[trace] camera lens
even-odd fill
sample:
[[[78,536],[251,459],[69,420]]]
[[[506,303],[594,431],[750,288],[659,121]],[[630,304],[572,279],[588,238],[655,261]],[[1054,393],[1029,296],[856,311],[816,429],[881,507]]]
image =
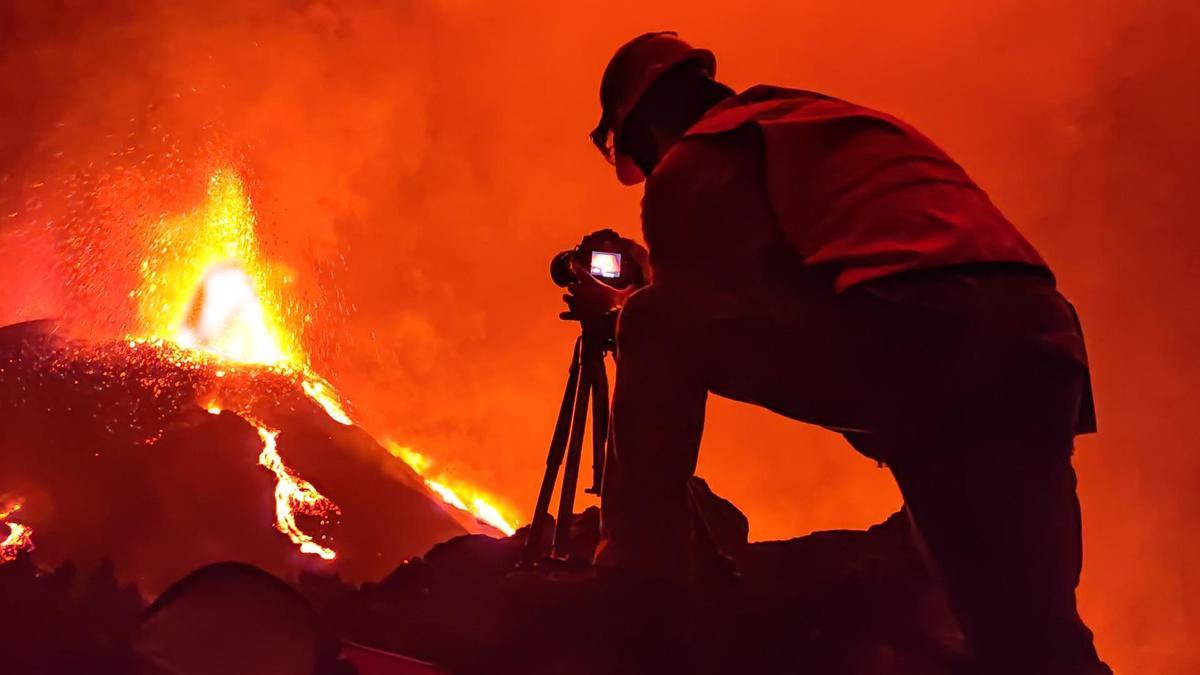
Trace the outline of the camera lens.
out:
[[[568,250],[555,255],[550,264],[550,275],[554,283],[561,287],[565,287],[575,281],[575,279],[571,271],[571,264],[575,254],[575,250]]]

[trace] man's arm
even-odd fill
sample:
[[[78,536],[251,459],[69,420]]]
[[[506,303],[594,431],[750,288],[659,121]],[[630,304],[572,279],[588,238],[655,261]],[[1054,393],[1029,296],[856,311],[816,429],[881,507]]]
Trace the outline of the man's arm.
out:
[[[751,125],[727,132],[686,138],[669,151],[647,182],[642,207],[643,233],[649,248],[655,284],[708,312],[742,313],[766,291],[770,250],[782,242],[767,196],[763,174],[762,144],[757,127]]]

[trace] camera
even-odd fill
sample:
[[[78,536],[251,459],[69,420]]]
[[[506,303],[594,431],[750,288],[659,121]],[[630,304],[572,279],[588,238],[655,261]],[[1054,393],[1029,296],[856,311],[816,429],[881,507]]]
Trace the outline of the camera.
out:
[[[590,427],[592,434],[592,486],[585,491],[600,494],[608,445],[610,400],[605,355],[616,353],[615,335],[621,299],[651,281],[649,255],[644,247],[610,229],[602,229],[585,236],[576,247],[553,256],[550,265],[550,275],[555,284],[571,291],[562,297],[570,310],[559,314],[560,319],[579,322],[580,332],[573,349],[567,380],[546,461],[546,468],[526,540],[523,562],[531,565],[541,556],[543,539],[541,535],[550,524],[549,505],[565,458],[558,513],[569,515],[558,518],[550,553],[552,558],[566,560],[570,526],[585,430]],[[621,292],[613,292],[599,284],[586,283],[576,286],[581,274],[584,269],[595,279]],[[590,425],[587,420],[589,406],[592,412]]]
[[[648,255],[644,247],[632,240],[624,238],[612,229],[602,229],[585,236],[577,247],[555,255],[550,264],[550,275],[556,286],[565,287],[576,281],[571,269],[573,262],[604,283],[619,289],[644,286],[648,281]]]

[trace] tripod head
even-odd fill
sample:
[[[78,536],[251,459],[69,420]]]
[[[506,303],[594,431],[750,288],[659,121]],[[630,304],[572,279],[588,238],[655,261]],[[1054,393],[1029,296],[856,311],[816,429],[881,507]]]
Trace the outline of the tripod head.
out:
[[[599,317],[585,317],[579,316],[572,312],[565,312],[559,315],[564,320],[577,321],[580,325],[580,338],[585,352],[599,352],[599,356],[602,357],[610,353],[615,353],[615,337],[616,325],[620,310],[616,308]]]

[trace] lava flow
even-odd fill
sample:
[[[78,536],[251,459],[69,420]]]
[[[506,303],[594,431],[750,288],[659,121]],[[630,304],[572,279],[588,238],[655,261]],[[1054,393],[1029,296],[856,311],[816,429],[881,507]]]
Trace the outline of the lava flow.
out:
[[[517,530],[491,501],[472,486],[444,472],[430,475],[435,464],[431,459],[409,448],[386,440],[384,445],[392,455],[400,459],[410,466],[422,479],[428,488],[439,496],[444,502],[470,514],[510,536]]]
[[[326,560],[334,559],[337,555],[332,549],[319,545],[296,525],[295,513],[324,517],[330,512],[339,513],[335,504],[316,490],[310,483],[299,477],[283,464],[277,450],[277,437],[279,432],[256,423],[259,435],[263,443],[263,449],[259,457],[259,463],[273,472],[277,479],[275,491],[276,511],[276,528],[298,544],[302,553],[314,554]]]
[[[28,526],[9,520],[10,516],[22,508],[23,502],[19,499],[5,499],[0,502],[0,523],[7,526],[9,531],[5,538],[0,541],[0,563],[9,562],[15,559],[18,554],[23,551],[29,552],[34,549],[32,538],[33,530]]]
[[[295,326],[302,313],[280,291],[289,281],[262,258],[256,241],[254,212],[239,176],[225,169],[210,176],[206,202],[195,211],[161,220],[156,238],[140,267],[142,283],[131,295],[138,304],[140,329],[129,342],[163,349],[163,354],[216,365],[215,378],[225,378],[219,364],[256,366],[269,369],[292,380],[335,421],[346,426],[354,423],[331,383],[312,370]],[[278,431],[257,420],[247,405],[226,403],[237,398],[215,394],[197,402],[214,415],[227,408],[257,428],[263,446],[258,463],[275,475],[276,528],[304,552],[328,560],[336,557],[335,549],[319,544],[297,524],[297,514],[323,518],[340,513],[337,506],[285,464],[277,446]],[[453,490],[423,475],[428,462],[401,456],[443,501],[509,534],[514,529],[489,498],[468,484],[458,482]]]

